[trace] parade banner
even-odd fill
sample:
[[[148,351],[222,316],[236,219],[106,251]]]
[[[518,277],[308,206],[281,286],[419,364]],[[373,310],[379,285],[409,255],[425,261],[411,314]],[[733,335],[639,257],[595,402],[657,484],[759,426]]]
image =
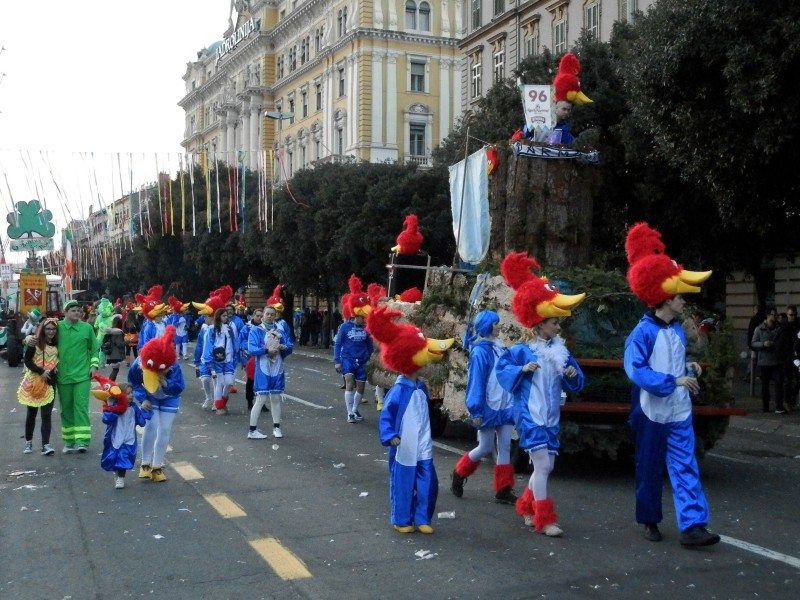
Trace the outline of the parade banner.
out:
[[[591,164],[599,164],[599,155],[598,151],[584,152],[567,148],[548,146],[529,146],[515,141],[512,145],[512,151],[514,155],[534,158],[553,159],[562,159],[577,160]]]
[[[20,294],[19,311],[28,313],[34,308],[38,308],[43,314],[46,310],[45,301],[46,275],[41,274],[21,273],[19,279],[19,288]]]

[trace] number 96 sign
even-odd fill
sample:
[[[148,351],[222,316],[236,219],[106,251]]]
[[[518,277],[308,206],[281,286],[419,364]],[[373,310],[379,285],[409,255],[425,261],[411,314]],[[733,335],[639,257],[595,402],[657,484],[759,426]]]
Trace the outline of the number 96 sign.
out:
[[[525,121],[529,130],[533,131],[546,129],[548,130],[552,129],[553,125],[552,89],[550,85],[525,85],[521,88],[525,117]]]

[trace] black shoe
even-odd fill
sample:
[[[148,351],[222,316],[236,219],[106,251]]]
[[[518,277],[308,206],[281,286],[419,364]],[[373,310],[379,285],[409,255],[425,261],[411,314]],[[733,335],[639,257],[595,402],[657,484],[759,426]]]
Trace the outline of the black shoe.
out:
[[[710,532],[704,527],[696,525],[683,532],[680,537],[680,543],[685,546],[703,546],[714,545],[720,541],[720,536]]]
[[[463,495],[463,487],[465,482],[467,478],[461,477],[454,470],[452,474],[452,478],[451,491],[455,496],[461,498]]]
[[[509,486],[496,493],[495,497],[497,503],[506,504],[515,504],[517,497]]]
[[[663,538],[657,524],[653,523],[646,523],[644,526],[644,535],[645,539],[649,541],[656,542],[661,541]]]

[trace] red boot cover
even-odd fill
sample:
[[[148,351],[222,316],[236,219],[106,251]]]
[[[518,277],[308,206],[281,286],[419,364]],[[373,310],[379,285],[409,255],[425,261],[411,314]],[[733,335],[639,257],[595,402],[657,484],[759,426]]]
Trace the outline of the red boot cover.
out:
[[[480,464],[480,461],[473,461],[469,458],[469,454],[465,453],[459,460],[456,465],[454,470],[459,477],[466,478],[472,475],[476,470]]]
[[[216,399],[213,404],[216,409],[224,408],[225,404],[223,399]]]
[[[507,488],[513,488],[515,483],[514,476],[514,469],[512,465],[508,464],[502,464],[494,466],[494,481],[493,483],[495,492],[499,492]]]
[[[532,492],[529,487],[526,486],[522,495],[517,500],[515,504],[515,510],[517,514],[521,516],[532,515],[534,514],[534,498]]]
[[[534,504],[534,526],[536,531],[540,531],[547,525],[557,522],[557,516],[554,510],[552,499],[547,498],[543,500],[536,500]]]

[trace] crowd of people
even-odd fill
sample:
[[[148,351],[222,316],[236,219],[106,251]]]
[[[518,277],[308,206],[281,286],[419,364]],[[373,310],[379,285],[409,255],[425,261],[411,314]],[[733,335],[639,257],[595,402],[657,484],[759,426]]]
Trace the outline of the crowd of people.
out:
[[[31,454],[36,418],[41,417],[42,455],[51,456],[55,451],[50,441],[53,398],[59,397],[63,454],[87,452],[91,439],[88,405],[91,380],[97,382],[91,394],[103,402],[103,421],[107,427],[100,465],[115,475],[115,487],[124,488],[125,473],[135,467],[137,452],[135,425],[143,426],[138,478],[163,483],[166,450],[185,386],[180,359],[188,359],[185,332],[196,325],[198,332],[193,361],[206,408],[224,416],[238,368],[244,370],[249,414],[247,438],[255,441],[270,437],[257,427],[263,411],[271,413],[273,438],[282,438],[281,407],[286,384],[285,361],[295,347],[290,324],[282,319],[284,306],[279,285],[262,307],[248,309],[243,298],[233,301],[229,285],[212,291],[204,303],[192,302],[200,315],[193,325],[186,315],[187,306],[173,297],[163,304],[161,286],[155,286],[124,309],[114,308],[97,329],[84,320],[84,307],[73,301],[66,303],[64,320],[42,319],[26,339],[25,370],[17,397],[27,408],[24,452]],[[531,272],[540,266],[525,253],[510,253],[502,262],[501,273],[514,294],[510,309],[524,333],[520,341],[507,349],[498,339],[499,314],[485,309],[470,320],[463,345],[469,353],[465,402],[477,433],[477,446],[459,458],[451,475],[451,493],[463,498],[465,484],[485,457],[496,452],[492,490],[498,503],[513,504],[518,515],[536,531],[552,538],[563,534],[547,484],[559,450],[560,408],[568,392],[580,392],[585,377],[560,336],[560,323],[586,295],[562,295],[553,284]],[[661,541],[662,476],[666,470],[672,485],[681,544],[689,546],[714,545],[721,538],[708,530],[709,513],[694,453],[691,395],[698,392],[702,367],[687,355],[687,338],[682,325],[686,293],[696,292],[711,273],[685,271],[666,255],[658,233],[642,222],[631,229],[625,243],[630,265],[628,279],[631,290],[651,308],[626,340],[623,365],[632,385],[631,425],[636,453],[636,516],[648,541]],[[334,336],[334,368],[344,379],[344,403],[349,423],[358,423],[367,375],[365,367],[377,347],[383,367],[400,374],[383,399],[378,427],[380,442],[388,448],[391,524],[398,533],[433,533],[431,522],[438,494],[438,480],[433,463],[427,388],[416,372],[428,362],[440,360],[455,340],[431,340],[415,326],[395,321],[401,314],[378,302],[386,292],[378,287],[371,297],[351,280],[351,295],[343,298],[344,321]],[[517,495],[510,453],[511,429],[516,428],[520,448],[528,454],[533,471],[521,494]],[[755,328],[753,343],[764,355],[777,345],[778,317],[770,311],[764,324]],[[121,362],[129,363],[126,384],[116,382]],[[95,373],[103,361],[111,366],[111,378]]]
[[[775,394],[774,401],[775,413],[780,415],[795,412],[798,408],[798,395],[800,388],[800,323],[797,317],[797,306],[789,305],[780,315],[773,305],[765,310],[757,306],[748,328],[748,341],[761,382],[762,412],[770,412],[772,402],[771,387],[773,382]]]

